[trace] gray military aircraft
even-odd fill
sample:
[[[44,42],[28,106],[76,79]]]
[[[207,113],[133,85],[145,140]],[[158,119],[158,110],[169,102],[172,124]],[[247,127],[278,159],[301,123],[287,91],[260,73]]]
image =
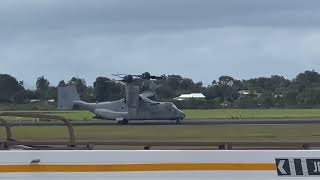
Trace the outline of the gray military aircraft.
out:
[[[109,102],[93,103],[89,103],[81,101],[78,93],[76,87],[72,85],[58,88],[58,103],[59,109],[66,110],[73,109],[76,105],[91,112],[101,119],[114,120],[121,124],[128,124],[129,121],[134,120],[174,120],[178,125],[185,117],[185,113],[176,107],[173,103],[169,102],[155,102],[149,98],[155,96],[154,88],[153,91],[147,91],[140,93],[140,87],[133,84],[134,78],[141,78],[145,80],[149,80],[163,78],[163,77],[150,76],[147,72],[142,75],[128,75],[124,76],[122,81],[125,85],[126,96],[122,99],[114,101]],[[116,76],[120,76],[119,74]]]

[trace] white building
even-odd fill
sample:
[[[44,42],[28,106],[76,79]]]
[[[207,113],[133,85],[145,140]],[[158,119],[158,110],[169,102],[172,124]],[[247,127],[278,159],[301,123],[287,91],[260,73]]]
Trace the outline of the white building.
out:
[[[201,93],[192,93],[190,94],[183,94],[178,97],[174,98],[176,100],[181,101],[191,99],[204,99],[207,97],[205,96]]]
[[[29,100],[30,104],[31,103],[43,102],[48,103],[53,103],[56,101],[54,99],[46,100],[34,99]]]
[[[241,97],[248,96],[253,96],[260,97],[261,95],[262,94],[254,91],[244,90],[242,90],[237,92],[239,93]]]

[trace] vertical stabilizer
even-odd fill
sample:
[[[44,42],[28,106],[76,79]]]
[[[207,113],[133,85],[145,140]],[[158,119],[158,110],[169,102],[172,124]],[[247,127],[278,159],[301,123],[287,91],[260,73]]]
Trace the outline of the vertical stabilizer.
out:
[[[139,96],[140,90],[138,86],[127,85],[126,88],[126,103],[128,107],[128,115],[129,119],[136,119],[137,117],[137,112],[139,104]]]
[[[76,86],[72,85],[68,86],[62,87],[58,87],[58,109],[61,110],[71,110],[73,108],[74,102],[75,101],[79,101],[80,99],[79,95],[77,91]]]

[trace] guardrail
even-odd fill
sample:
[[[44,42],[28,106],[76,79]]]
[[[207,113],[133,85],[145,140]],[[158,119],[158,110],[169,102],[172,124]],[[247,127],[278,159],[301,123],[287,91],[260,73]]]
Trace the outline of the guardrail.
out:
[[[3,116],[12,117],[21,117],[36,118],[40,118],[57,121],[62,121],[67,128],[68,130],[69,138],[69,142],[66,144],[70,147],[75,147],[75,139],[74,130],[72,125],[69,120],[65,119],[64,117],[52,115],[37,114],[29,113],[25,113],[7,112],[3,112],[5,113],[0,113],[0,117],[5,117]],[[1,125],[6,127],[7,139],[10,137],[10,140],[6,142],[8,145],[11,144],[15,144],[13,139],[12,138],[10,127],[9,128],[8,122],[3,119],[1,120],[0,118],[1,123],[2,123]]]
[[[272,149],[287,150],[291,149],[302,150],[306,150],[314,148],[320,148],[320,142],[145,142],[129,141],[125,142],[101,141],[76,141],[73,147],[68,146],[64,148],[60,148],[55,146],[64,146],[70,144],[63,141],[9,141],[7,146],[11,147],[19,145],[28,146],[34,149],[86,149],[91,150],[95,148],[95,146],[106,146],[106,149],[113,146],[116,147],[135,147],[135,149],[143,149],[147,150],[160,147],[163,147],[171,149],[199,149],[236,150],[260,150]]]
[[[0,149],[7,149],[8,147],[8,141],[12,141],[12,135],[10,127],[7,122],[8,121],[3,120],[5,119],[0,118],[0,126],[1,126],[5,127],[6,131],[6,138],[1,144]]]

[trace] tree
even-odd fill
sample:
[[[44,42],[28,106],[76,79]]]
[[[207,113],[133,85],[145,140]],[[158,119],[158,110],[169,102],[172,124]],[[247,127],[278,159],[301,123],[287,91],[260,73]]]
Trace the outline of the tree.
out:
[[[185,78],[183,78],[180,83],[180,88],[187,90],[191,90],[193,88],[194,84],[194,83],[191,79]]]
[[[234,78],[233,78],[229,76],[222,76],[218,78],[220,79],[219,80],[218,84],[224,86],[232,86],[234,82]]]
[[[170,78],[166,80],[166,84],[165,85],[170,87],[172,90],[176,90],[180,89],[180,82],[179,82],[181,78],[182,77],[177,77],[176,75],[172,75],[168,77]]]
[[[235,103],[235,107],[240,108],[257,108],[259,105],[256,97],[250,96],[244,96],[246,97],[241,97],[236,100]]]
[[[213,86],[217,85],[217,81],[215,80],[213,80],[211,84]]]
[[[53,86],[50,86],[48,90],[47,100],[48,98],[48,100],[51,99],[49,100],[54,99],[56,102],[58,99],[58,88]]]
[[[216,91],[218,95],[218,96],[222,97],[224,102],[232,102],[238,98],[239,97],[238,88],[240,88],[235,86],[235,85],[239,86],[238,83],[239,82],[232,77],[228,76],[221,76],[220,78],[219,76],[219,81],[215,87],[216,87]],[[234,83],[237,82],[237,84]]]
[[[121,84],[114,81],[111,81],[109,78],[105,77],[98,77],[94,83],[94,92],[96,99],[96,101],[100,102],[107,101],[117,100],[122,98],[125,96],[124,89],[124,88]]]
[[[221,94],[220,95],[220,90],[218,86],[209,86],[205,89],[204,94],[205,95],[207,99],[215,99],[215,98],[220,96]]]
[[[297,97],[299,93],[297,89],[289,89],[285,91],[284,94],[284,104],[288,107],[292,106],[296,106],[297,104]]]
[[[297,97],[297,103],[303,106],[304,107],[312,107],[320,104],[320,87],[316,87],[318,88],[307,88],[302,91],[304,92],[299,93]]]
[[[68,82],[69,85],[75,85],[80,96],[80,98],[86,101],[88,97],[88,94],[86,82],[85,80],[77,77],[72,77]],[[62,81],[61,84],[63,84]]]
[[[157,90],[157,95],[162,99],[171,99],[177,96],[178,93],[172,88],[169,86],[165,84],[162,84]]]
[[[20,83],[13,77],[7,74],[0,74],[0,101],[5,102],[13,102],[16,96],[24,91],[24,86],[23,88],[22,83]]]
[[[106,101],[109,97],[108,98],[107,85],[107,81],[110,81],[110,79],[105,77],[97,77],[95,82],[94,83],[94,91],[96,99],[96,101],[101,102]]]
[[[258,100],[259,104],[261,104],[262,107],[267,108],[273,107],[275,102],[275,98],[272,92],[266,92],[268,91],[264,92],[263,92],[259,98]]]
[[[42,76],[38,78],[36,83],[38,98],[43,99],[41,100],[46,100],[48,95],[49,86],[50,84],[48,80],[43,77],[45,76]]]
[[[319,73],[318,73],[313,70],[314,71],[306,71],[303,73],[298,74],[296,78],[295,79],[296,82],[299,83],[304,84],[308,84],[318,82],[320,82],[320,77]]]
[[[62,80],[58,83],[58,87],[62,87],[66,86],[66,84],[64,80]]]

